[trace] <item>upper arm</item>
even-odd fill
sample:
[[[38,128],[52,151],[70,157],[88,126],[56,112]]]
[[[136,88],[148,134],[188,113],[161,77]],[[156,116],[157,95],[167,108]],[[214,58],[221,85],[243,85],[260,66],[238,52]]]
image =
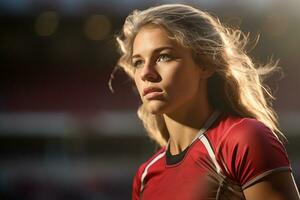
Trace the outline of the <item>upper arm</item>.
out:
[[[283,172],[275,173],[264,177],[258,181],[254,184],[250,186],[243,191],[245,196],[246,200],[265,200],[269,199],[280,200],[298,200],[300,199],[298,190],[295,183],[294,179],[291,173],[287,171]]]

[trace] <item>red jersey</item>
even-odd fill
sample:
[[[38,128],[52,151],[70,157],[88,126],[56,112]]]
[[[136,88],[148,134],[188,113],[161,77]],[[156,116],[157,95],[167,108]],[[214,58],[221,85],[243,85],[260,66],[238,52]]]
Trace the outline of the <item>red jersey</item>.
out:
[[[168,145],[162,148],[151,158],[140,166],[134,178],[132,200],[172,200],[176,200],[231,199],[244,199],[243,190],[257,181],[270,174],[282,171],[290,171],[291,169],[285,148],[270,129],[256,119],[227,116],[218,117],[218,114],[214,113],[210,118],[204,127],[190,145],[182,152],[176,155],[171,155]]]

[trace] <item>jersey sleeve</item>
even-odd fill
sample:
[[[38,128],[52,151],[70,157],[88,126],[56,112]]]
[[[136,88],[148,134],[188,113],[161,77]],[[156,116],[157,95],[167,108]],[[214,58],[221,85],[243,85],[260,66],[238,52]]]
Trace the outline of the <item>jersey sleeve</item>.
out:
[[[142,174],[145,168],[147,163],[146,162],[141,165],[140,166],[137,171],[133,179],[132,188],[132,200],[140,200],[141,198],[141,187],[142,185],[141,180]]]
[[[141,165],[137,171],[133,179],[132,188],[132,200],[140,200],[140,195],[141,181],[141,177],[142,169],[143,165]]]
[[[227,173],[245,189],[260,179],[270,174],[282,171],[287,171],[291,170],[290,164],[288,158],[287,153],[283,145],[277,138],[270,129],[260,122],[254,119],[245,118],[239,123],[232,126],[230,130],[227,131],[226,135],[226,139],[223,145],[222,151],[223,157],[227,167]]]

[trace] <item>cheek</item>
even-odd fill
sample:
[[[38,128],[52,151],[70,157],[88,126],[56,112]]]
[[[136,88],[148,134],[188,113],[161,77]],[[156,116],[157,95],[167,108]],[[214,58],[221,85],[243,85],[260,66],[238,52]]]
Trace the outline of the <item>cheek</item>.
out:
[[[188,69],[184,69],[183,70],[184,66],[180,66],[181,69],[175,70],[172,72],[171,72],[169,76],[165,76],[168,77],[168,82],[171,83],[171,86],[174,85],[179,88],[184,88],[189,91],[190,87],[194,87],[197,85],[199,77],[198,78],[197,71],[195,70]]]
[[[199,82],[199,78],[196,73],[196,71],[179,71],[178,73],[174,74],[171,81],[169,82],[174,83],[170,85],[173,91],[174,92],[178,95],[179,95],[183,98],[188,98],[195,95],[195,94],[198,90]]]

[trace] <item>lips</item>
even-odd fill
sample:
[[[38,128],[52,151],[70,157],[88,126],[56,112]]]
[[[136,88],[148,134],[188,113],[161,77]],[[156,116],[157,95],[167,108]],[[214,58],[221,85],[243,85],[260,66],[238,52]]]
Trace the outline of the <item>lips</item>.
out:
[[[157,87],[147,87],[149,88],[145,88],[143,91],[143,96],[145,96],[150,93],[158,92],[162,92],[162,89],[161,89]]]

